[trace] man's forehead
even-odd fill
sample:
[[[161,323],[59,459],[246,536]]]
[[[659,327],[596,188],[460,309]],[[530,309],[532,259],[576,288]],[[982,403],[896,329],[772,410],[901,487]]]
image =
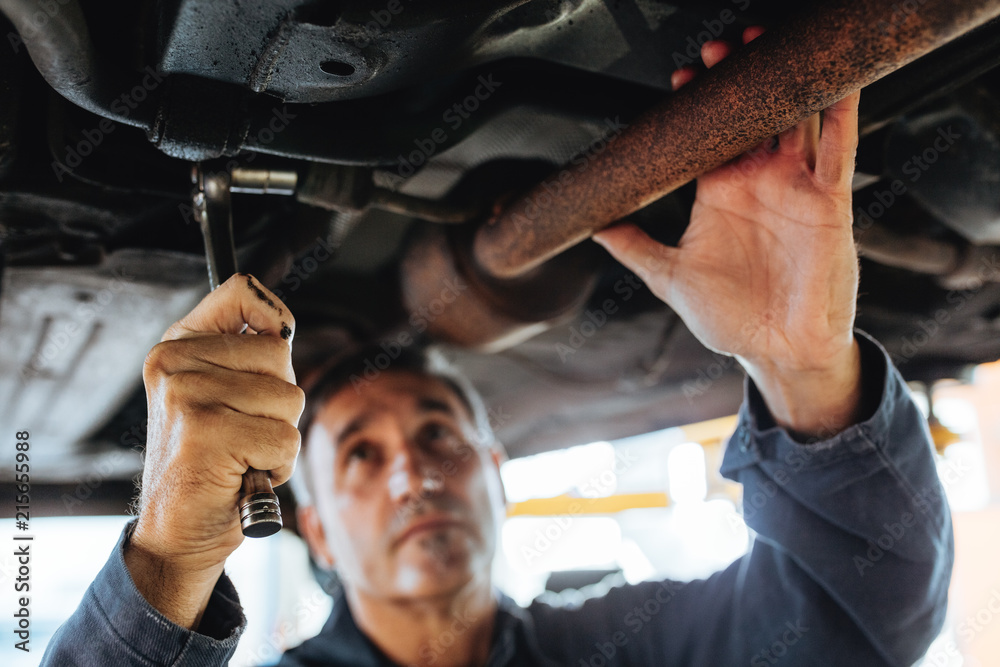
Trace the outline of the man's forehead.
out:
[[[472,423],[472,416],[466,405],[444,381],[433,376],[402,371],[384,373],[364,385],[356,387],[346,386],[328,398],[316,417],[326,424],[329,433],[339,440],[346,436],[348,429],[355,430],[382,413],[400,414],[409,411],[419,413],[440,412],[467,419]]]

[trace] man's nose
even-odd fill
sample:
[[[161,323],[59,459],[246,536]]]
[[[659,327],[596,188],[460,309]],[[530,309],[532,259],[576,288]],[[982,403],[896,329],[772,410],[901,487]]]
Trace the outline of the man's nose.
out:
[[[388,483],[390,496],[393,501],[401,501],[409,498],[425,498],[438,493],[442,490],[443,482],[440,473],[427,458],[413,448],[408,446],[398,453],[392,461]]]

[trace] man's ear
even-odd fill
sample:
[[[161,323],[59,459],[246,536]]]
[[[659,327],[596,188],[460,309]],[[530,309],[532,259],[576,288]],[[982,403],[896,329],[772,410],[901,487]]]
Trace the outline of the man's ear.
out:
[[[498,479],[503,502],[505,506],[507,502],[506,492],[500,472],[501,466],[508,458],[505,448],[497,441],[490,449],[491,459],[494,465]]]
[[[327,569],[332,569],[336,563],[325,538],[325,533],[317,512],[315,506],[309,505],[307,506],[299,506],[296,511],[299,530],[309,547],[314,559],[318,564]]]

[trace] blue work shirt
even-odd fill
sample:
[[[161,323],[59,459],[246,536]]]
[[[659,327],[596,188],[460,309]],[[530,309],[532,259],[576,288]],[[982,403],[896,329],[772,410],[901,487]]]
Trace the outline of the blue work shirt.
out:
[[[744,517],[756,536],[747,554],[707,579],[688,582],[662,581],[620,586],[571,608],[535,602],[525,609],[500,596],[488,667],[559,665],[575,667],[622,665],[729,667],[910,665],[923,654],[943,625],[954,552],[950,515],[936,472],[929,432],[903,381],[880,345],[859,332],[864,383],[881,397],[872,416],[828,439],[801,445],[775,424],[755,387],[749,382],[736,431],[727,444],[721,472],[744,486]],[[130,524],[77,610],[53,637],[41,664],[60,666],[148,666],[196,667],[227,664],[246,625],[235,589],[226,575],[220,577],[197,632],[177,626],[148,604],[135,587],[125,566],[123,552]],[[281,667],[331,666],[370,667],[394,665],[357,627],[341,594],[321,634],[284,654]]]

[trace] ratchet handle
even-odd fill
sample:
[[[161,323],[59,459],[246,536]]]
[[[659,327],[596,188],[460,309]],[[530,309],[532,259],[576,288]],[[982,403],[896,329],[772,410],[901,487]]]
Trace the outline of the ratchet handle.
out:
[[[192,179],[195,186],[193,197],[195,215],[200,224],[204,240],[210,288],[214,290],[227,278],[236,272],[236,257],[232,226],[231,191],[231,180],[229,174],[207,174],[196,164],[192,171]],[[273,490],[268,473],[251,467],[244,474],[238,505],[242,531],[246,537],[266,537],[279,531],[283,525],[278,498]]]

